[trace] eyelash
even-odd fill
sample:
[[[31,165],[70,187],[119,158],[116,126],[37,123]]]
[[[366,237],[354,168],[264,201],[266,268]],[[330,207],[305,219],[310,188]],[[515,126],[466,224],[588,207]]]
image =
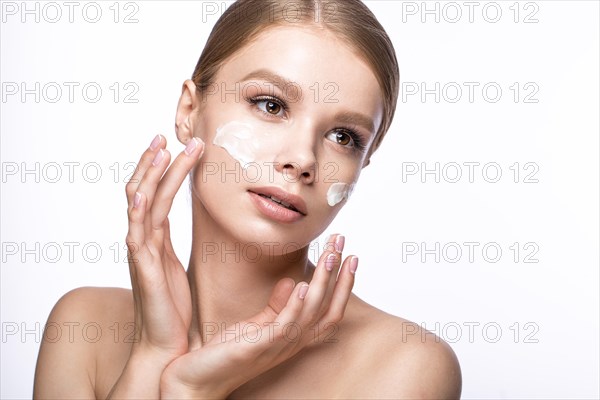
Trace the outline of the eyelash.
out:
[[[352,128],[340,127],[335,129],[331,132],[342,133],[348,135],[352,139],[353,145],[351,149],[359,153],[364,152],[365,148],[362,137]],[[272,102],[278,104],[286,113],[289,109],[289,108],[286,102],[276,97],[272,96],[261,95],[249,98],[245,98],[247,102],[255,106],[259,103],[265,101]],[[272,114],[268,113],[257,107],[256,106],[256,111],[262,114],[268,118],[278,118]],[[343,145],[341,146],[348,147]]]

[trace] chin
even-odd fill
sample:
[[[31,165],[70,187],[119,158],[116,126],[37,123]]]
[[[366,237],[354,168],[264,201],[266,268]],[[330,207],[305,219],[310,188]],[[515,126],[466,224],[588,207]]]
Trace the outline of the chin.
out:
[[[249,246],[260,247],[263,254],[268,254],[277,256],[290,253],[298,250],[309,245],[318,234],[313,237],[308,233],[306,228],[299,226],[293,226],[274,223],[256,218],[246,218],[242,224],[237,223],[232,227],[231,232],[232,236],[243,246]]]

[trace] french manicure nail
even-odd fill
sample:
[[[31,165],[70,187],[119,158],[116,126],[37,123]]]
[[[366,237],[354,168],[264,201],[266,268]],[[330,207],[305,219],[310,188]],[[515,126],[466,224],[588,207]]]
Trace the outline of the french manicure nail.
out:
[[[140,205],[141,199],[141,194],[138,192],[136,192],[134,196],[134,200],[133,204],[134,208],[136,208]]]
[[[300,299],[304,299],[308,291],[309,287],[309,285],[308,284],[304,284],[304,285],[300,287],[298,294],[298,295]]]
[[[332,253],[328,255],[325,261],[325,267],[327,271],[332,271],[336,261],[336,255]]]
[[[188,143],[184,151],[186,155],[190,156],[192,152],[197,148],[198,142],[196,139],[197,138],[192,138]]]
[[[343,250],[345,242],[345,238],[343,235],[339,235],[336,237],[335,244],[335,248],[338,253],[341,253]]]
[[[162,149],[160,149],[157,153],[152,163],[153,166],[157,166],[161,161],[163,158],[164,154],[164,150]]]
[[[354,256],[353,256],[350,262],[350,264],[349,269],[350,273],[355,274],[356,271],[358,266],[358,257]]]
[[[161,135],[159,134],[153,139],[150,145],[150,149],[152,150],[156,150],[160,144],[162,139]]]

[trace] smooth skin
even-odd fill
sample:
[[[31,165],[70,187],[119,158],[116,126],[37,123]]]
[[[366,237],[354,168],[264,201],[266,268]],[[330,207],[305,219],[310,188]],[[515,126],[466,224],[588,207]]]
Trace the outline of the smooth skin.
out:
[[[99,324],[104,334],[94,343],[77,334],[70,340],[50,340],[44,335],[36,370],[34,398],[76,399],[99,398],[460,398],[461,378],[458,362],[449,345],[415,324],[373,308],[351,293],[358,267],[358,257],[342,255],[345,240],[342,235],[332,234],[316,266],[308,260],[308,244],[327,227],[344,203],[331,207],[326,204],[327,183],[317,177],[318,168],[333,160],[339,168],[337,178],[343,182],[355,182],[368,161],[367,153],[354,151],[347,138],[330,134],[341,122],[331,117],[349,111],[373,117],[372,129],[354,126],[368,147],[381,120],[382,109],[377,81],[367,65],[344,44],[328,32],[296,27],[270,28],[224,64],[215,80],[233,87],[252,71],[269,69],[299,84],[307,95],[313,83],[336,82],[338,102],[325,103],[308,96],[285,109],[214,95],[202,100],[189,80],[184,83],[176,117],[176,136],[187,147],[172,161],[165,137],[157,136],[142,156],[127,188],[129,228],[127,239],[132,290],[113,288],[79,288],[64,295],[54,307],[48,321],[60,324]],[[276,161],[274,181],[264,183],[300,195],[307,204],[308,214],[292,226],[272,221],[258,213],[247,196],[252,183],[229,181],[207,174],[207,164],[226,165],[230,171],[236,163],[222,148],[211,145],[217,128],[230,120],[247,121],[295,137],[282,143],[270,161]],[[175,254],[170,237],[168,215],[175,195],[191,171],[194,221],[192,252],[187,272]],[[268,243],[276,237],[280,243],[301,243],[305,246],[291,254],[278,253],[252,261],[222,262],[221,254],[207,255],[205,243],[223,243],[233,248],[236,243]],[[283,174],[294,174],[298,178],[292,185]],[[265,75],[253,78],[264,85]]]

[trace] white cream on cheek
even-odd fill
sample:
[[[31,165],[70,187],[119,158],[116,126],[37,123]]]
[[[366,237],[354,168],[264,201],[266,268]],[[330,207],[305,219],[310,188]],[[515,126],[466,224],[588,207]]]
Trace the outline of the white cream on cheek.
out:
[[[257,132],[251,124],[237,121],[231,121],[217,128],[215,137],[212,144],[222,147],[229,153],[231,157],[239,162],[245,170],[250,163],[254,163],[258,160],[268,160],[278,153],[280,144],[275,140],[271,133],[265,130]],[[327,193],[327,202],[330,206],[334,206],[344,200],[349,198],[354,188],[355,184],[349,184],[341,182],[337,182],[330,186]]]
[[[327,195],[327,201],[330,206],[334,206],[344,200],[349,198],[351,194],[354,189],[355,183],[350,184],[339,182],[331,185],[328,190]]]
[[[246,169],[249,164],[255,162],[260,159],[266,159],[269,155],[273,156],[277,150],[277,145],[274,141],[271,133],[265,130],[257,131],[251,124],[235,121],[231,121],[218,128],[212,143],[223,148],[236,160]]]

